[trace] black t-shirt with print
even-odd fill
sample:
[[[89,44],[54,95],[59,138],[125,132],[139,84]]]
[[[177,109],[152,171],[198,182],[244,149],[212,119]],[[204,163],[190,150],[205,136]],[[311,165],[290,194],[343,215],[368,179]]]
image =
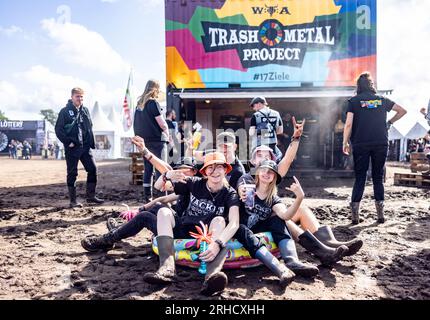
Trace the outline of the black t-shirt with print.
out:
[[[221,216],[228,220],[229,209],[234,206],[239,206],[240,203],[236,191],[230,187],[224,187],[216,193],[210,193],[206,185],[206,180],[198,177],[190,177],[186,183],[174,183],[174,190],[176,194],[181,195],[189,194],[190,197],[188,205],[181,218],[184,225],[199,225],[200,220],[205,224],[209,225],[214,217]]]
[[[271,205],[268,205],[265,200],[260,199],[257,194],[255,197],[254,208],[249,208],[245,207],[244,203],[242,201],[240,207],[240,223],[245,225],[251,230],[260,222],[268,219],[272,216],[273,208],[276,204],[282,203],[281,197],[275,196],[274,195]]]
[[[352,145],[359,145],[363,146],[370,145],[388,145],[388,132],[386,123],[387,121],[387,113],[391,111],[395,103],[389,99],[375,94],[371,92],[364,92],[349,99],[348,101],[347,112],[350,112],[354,114],[351,138]]]

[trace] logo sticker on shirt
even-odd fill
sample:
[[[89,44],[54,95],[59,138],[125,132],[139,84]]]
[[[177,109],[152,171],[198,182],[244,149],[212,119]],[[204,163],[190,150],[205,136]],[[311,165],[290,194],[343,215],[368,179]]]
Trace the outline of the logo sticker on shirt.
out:
[[[382,100],[371,100],[367,101],[360,101],[361,105],[362,108],[373,109],[375,109],[382,105]]]
[[[69,114],[72,118],[74,116],[74,112],[71,110],[69,110]]]

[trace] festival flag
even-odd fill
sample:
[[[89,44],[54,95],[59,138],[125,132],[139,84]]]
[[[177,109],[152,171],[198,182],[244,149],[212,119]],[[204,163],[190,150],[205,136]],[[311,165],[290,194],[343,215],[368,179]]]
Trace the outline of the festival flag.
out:
[[[132,98],[131,99],[132,72],[130,71],[127,87],[124,99],[122,117],[123,128],[126,133],[132,127],[133,123],[133,118],[134,110]]]

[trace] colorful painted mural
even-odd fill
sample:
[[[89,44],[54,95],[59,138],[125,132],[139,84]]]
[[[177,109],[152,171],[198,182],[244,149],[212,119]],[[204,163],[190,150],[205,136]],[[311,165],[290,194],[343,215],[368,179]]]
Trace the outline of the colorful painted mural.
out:
[[[276,87],[300,87],[303,82],[317,87],[353,86],[356,77],[363,71],[370,71],[376,79],[376,0],[208,0],[165,0],[166,10],[166,40],[167,82],[177,88],[228,88],[230,83],[239,84],[243,88]]]

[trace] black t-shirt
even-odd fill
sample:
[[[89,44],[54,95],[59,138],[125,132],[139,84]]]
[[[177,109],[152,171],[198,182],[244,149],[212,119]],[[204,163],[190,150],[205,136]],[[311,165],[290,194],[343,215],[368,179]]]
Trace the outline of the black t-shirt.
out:
[[[353,97],[348,100],[347,112],[350,112],[354,114],[351,138],[352,145],[388,145],[387,117],[387,113],[392,109],[395,103],[389,99],[375,94],[371,92],[365,92]]]
[[[271,216],[273,211],[273,207],[277,204],[282,202],[281,198],[277,196],[273,196],[272,204],[269,206],[266,201],[261,199],[255,194],[254,207],[250,208],[245,207],[244,203],[241,201],[240,210],[240,223],[246,225],[250,230],[254,227],[261,221],[268,220]]]
[[[240,177],[245,174],[245,169],[243,165],[237,157],[236,157],[235,161],[232,165],[232,170],[226,177],[226,178],[232,188],[237,189],[237,184]]]
[[[227,221],[230,208],[234,206],[239,206],[240,202],[236,192],[232,187],[224,187],[215,194],[210,193],[206,185],[206,179],[195,177],[190,177],[186,183],[174,183],[174,190],[177,195],[185,195],[189,194],[190,196],[188,205],[181,218],[184,225],[199,225],[200,220],[205,224],[209,225],[213,218],[217,216],[223,216]]]
[[[134,118],[134,134],[144,138],[145,142],[158,142],[162,141],[162,131],[155,118],[161,115],[161,110],[159,105],[156,100],[149,100],[145,105],[142,111],[137,107]]]

